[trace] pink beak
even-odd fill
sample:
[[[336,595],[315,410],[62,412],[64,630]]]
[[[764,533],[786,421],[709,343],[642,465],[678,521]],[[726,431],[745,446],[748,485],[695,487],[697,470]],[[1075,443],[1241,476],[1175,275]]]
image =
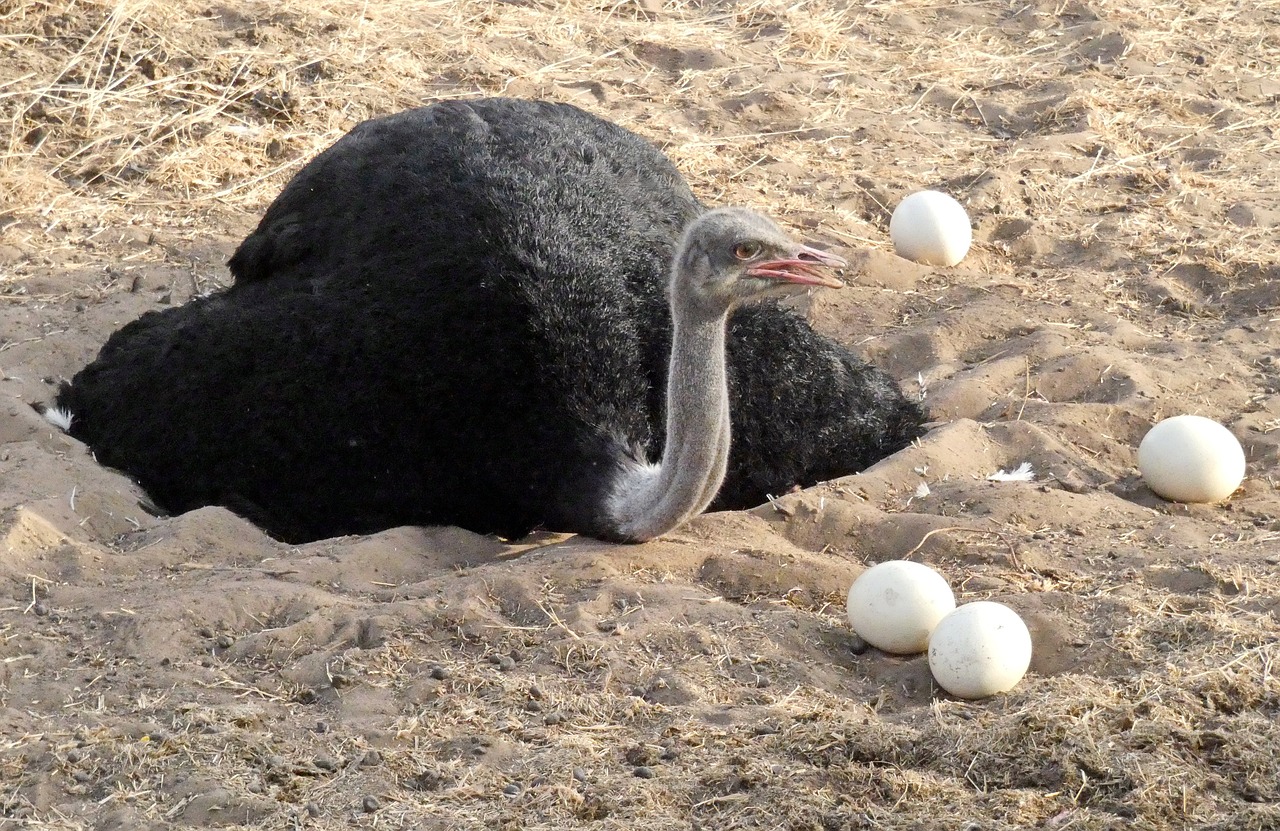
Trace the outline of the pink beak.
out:
[[[747,275],[759,278],[776,279],[797,284],[839,288],[843,287],[843,282],[821,269],[828,268],[844,268],[848,262],[838,256],[802,245],[792,258],[770,260],[753,266],[746,271]]]

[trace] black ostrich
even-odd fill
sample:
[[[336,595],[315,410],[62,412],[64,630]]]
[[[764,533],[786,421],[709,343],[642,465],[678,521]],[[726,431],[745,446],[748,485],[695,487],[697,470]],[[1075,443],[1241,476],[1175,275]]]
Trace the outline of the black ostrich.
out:
[[[363,123],[304,167],[289,183],[229,262],[238,284],[293,283],[293,291],[350,291],[356,285],[406,298],[419,296],[422,284],[513,277],[530,287],[541,281],[566,281],[563,292],[594,292],[615,305],[627,326],[575,344],[581,351],[559,357],[569,378],[597,347],[627,339],[646,385],[647,430],[631,435],[651,457],[660,451],[664,437],[664,400],[673,322],[666,295],[671,260],[686,225],[705,210],[666,157],[637,135],[570,105],[505,99],[443,102]],[[727,339],[729,391],[734,434],[727,475],[712,509],[752,507],[793,488],[857,472],[909,443],[923,432],[921,408],[905,399],[893,381],[842,346],[814,332],[800,316],[773,303],[746,305],[731,314]]]
[[[251,281],[176,308],[146,314],[114,333],[95,360],[62,389],[48,417],[91,446],[100,462],[134,475],[160,505],[176,512],[214,503],[231,507],[287,542],[370,531],[402,524],[451,524],[515,537],[538,525],[620,541],[643,541],[673,528],[708,507],[723,480],[730,452],[730,409],[725,360],[726,319],[744,301],[841,283],[822,269],[844,264],[839,258],[791,242],[771,221],[748,211],[729,208],[702,213],[690,223],[674,250],[669,283],[672,336],[666,385],[665,438],[658,461],[650,462],[652,399],[638,301],[621,281],[562,272],[581,257],[568,251],[563,266],[553,268],[537,251],[459,234],[386,251],[383,257],[352,261],[322,290],[307,280]],[[415,268],[422,279],[385,281],[389,268]],[[476,217],[476,228],[501,227],[500,219]]]

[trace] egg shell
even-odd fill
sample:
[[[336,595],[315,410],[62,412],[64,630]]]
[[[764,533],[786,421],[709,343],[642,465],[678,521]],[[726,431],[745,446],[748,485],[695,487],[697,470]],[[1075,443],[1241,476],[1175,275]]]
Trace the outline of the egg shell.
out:
[[[1019,615],[1009,607],[993,601],[977,601],[960,606],[941,620],[930,637],[928,648],[930,669],[937,683],[954,696],[969,699],[983,698],[1012,689],[1026,673],[1032,656],[1032,642],[1028,628]]]
[[[1179,415],[1161,421],[1148,432],[1140,443],[1137,456],[1138,468],[1150,489],[1166,500],[1187,503],[1217,502],[1226,499],[1238,488],[1244,477],[1246,465],[1244,453],[1239,441],[1228,429],[1212,419],[1194,415]]]
[[[912,654],[922,652],[927,648],[929,636],[937,622],[955,608],[954,594],[942,575],[925,565],[911,561],[894,560],[880,563],[866,570],[852,584],[847,597],[847,613],[850,624],[856,633],[874,647],[894,654]]]
[[[918,263],[937,266],[951,266],[957,264],[966,256],[972,241],[972,231],[969,217],[961,204],[949,195],[938,191],[926,190],[912,193],[900,202],[892,214],[889,227],[891,240],[898,255]]]

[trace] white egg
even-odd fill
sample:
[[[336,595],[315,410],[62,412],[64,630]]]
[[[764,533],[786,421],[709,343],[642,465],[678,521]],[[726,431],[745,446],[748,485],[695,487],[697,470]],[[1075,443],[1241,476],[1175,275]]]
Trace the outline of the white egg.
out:
[[[929,636],[937,622],[955,607],[954,595],[942,575],[925,565],[911,561],[895,560],[880,563],[863,572],[854,582],[848,593],[847,616],[854,631],[871,645],[886,652],[905,654],[922,652],[927,648]]]
[[[966,699],[982,698],[1012,689],[1021,679],[1029,667],[1032,654],[1032,642],[1028,628],[1017,613],[1005,605],[989,601],[977,601],[960,606],[941,620],[930,637],[928,648],[930,669],[937,683],[951,694]]]
[[[1216,502],[1228,498],[1239,486],[1245,475],[1245,455],[1238,439],[1222,425],[1208,418],[1192,415],[1180,415],[1163,420],[1150,430],[1140,443],[1137,456],[1138,468],[1151,490],[1167,500],[1188,503]]]
[[[972,232],[968,215],[962,205],[949,195],[938,191],[926,190],[913,193],[903,199],[892,214],[889,227],[891,240],[898,255],[918,263],[937,266],[951,266],[961,261],[969,250],[972,240]]]

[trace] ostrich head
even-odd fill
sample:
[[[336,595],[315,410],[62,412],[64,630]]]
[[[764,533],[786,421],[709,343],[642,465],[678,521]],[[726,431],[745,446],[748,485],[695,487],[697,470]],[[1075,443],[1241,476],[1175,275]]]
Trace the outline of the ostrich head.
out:
[[[842,258],[794,242],[769,219],[751,211],[737,208],[722,208],[705,213],[687,227],[675,260],[671,287],[673,300],[686,307],[710,314],[723,314],[742,302],[769,296],[782,296],[799,293],[816,286],[839,288],[844,284],[821,269],[846,266]]]

